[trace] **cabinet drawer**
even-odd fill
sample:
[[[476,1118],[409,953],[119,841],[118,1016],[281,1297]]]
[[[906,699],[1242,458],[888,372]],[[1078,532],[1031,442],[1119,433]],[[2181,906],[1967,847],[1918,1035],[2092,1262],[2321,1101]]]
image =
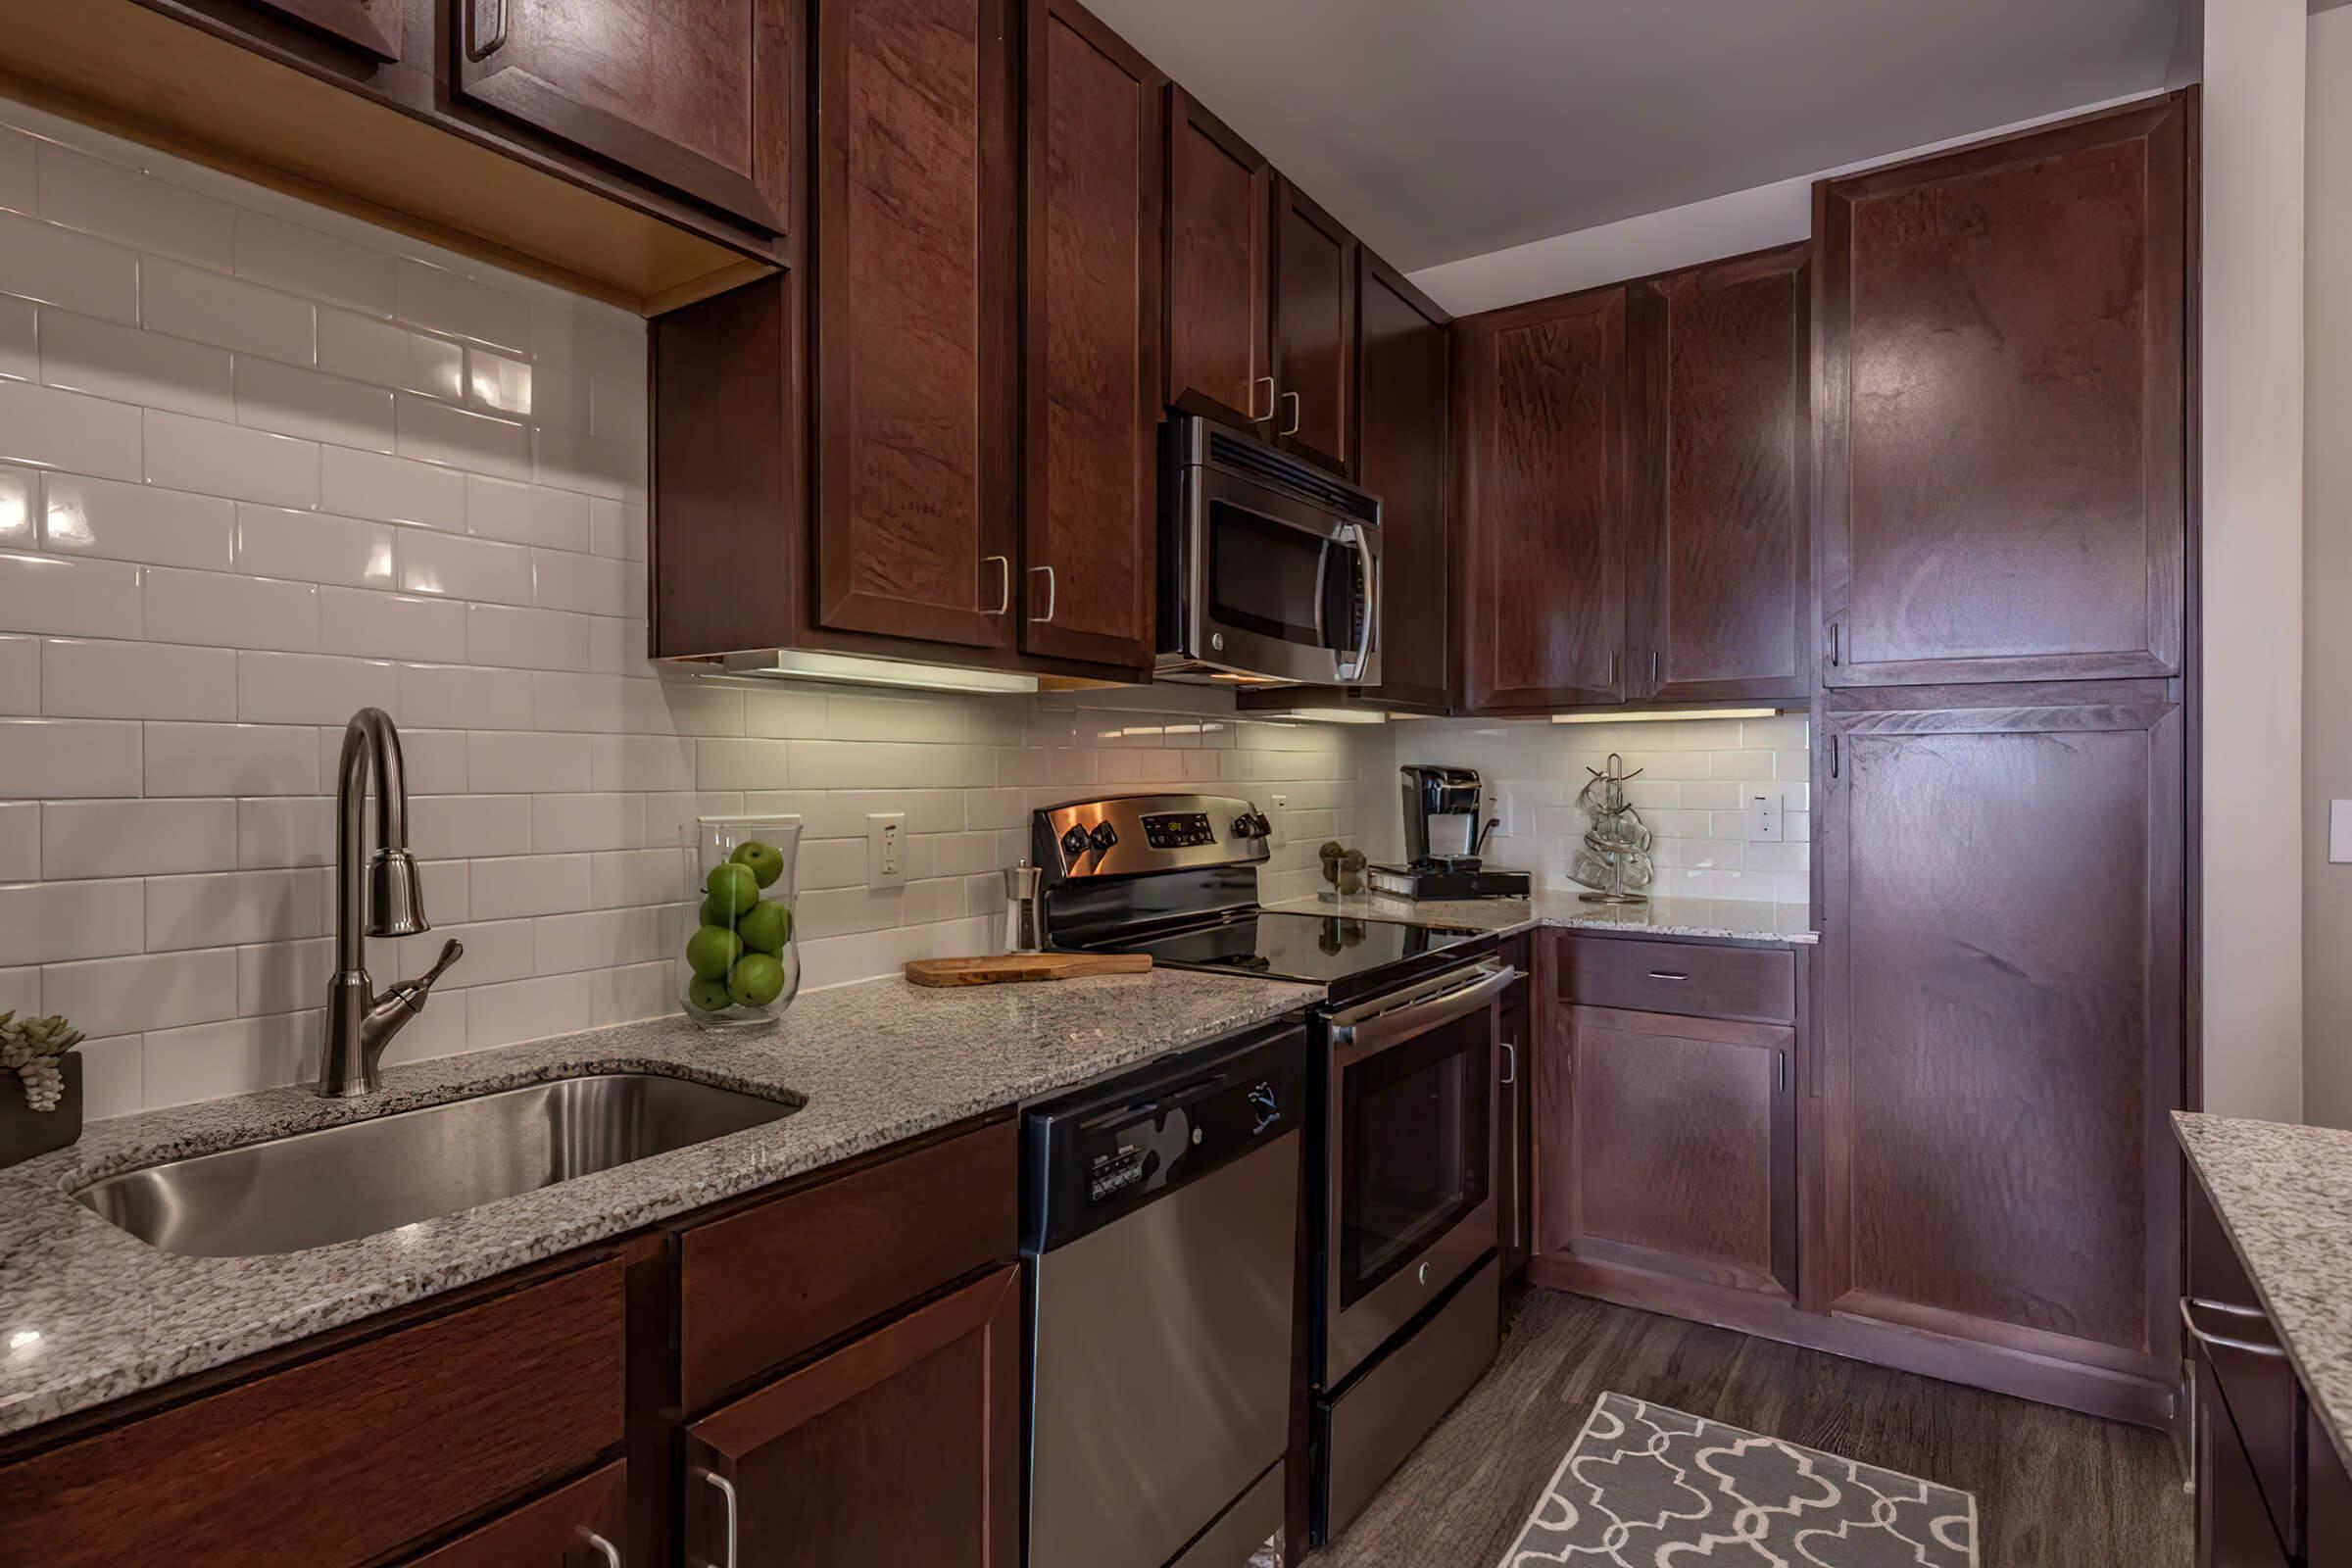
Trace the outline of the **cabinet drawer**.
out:
[[[1016,1120],[1011,1117],[688,1230],[680,1236],[680,1377],[684,1408],[701,1409],[728,1390],[924,1293],[1017,1250]]]
[[[606,1568],[623,1548],[627,1494],[625,1462],[615,1462],[494,1518],[451,1542],[409,1561],[404,1568],[513,1568],[516,1565],[536,1565],[540,1568]]]
[[[341,1568],[370,1561],[510,1498],[584,1469],[622,1440],[624,1400],[624,1265],[616,1259],[600,1262],[62,1446],[0,1471],[0,1561],[63,1568],[115,1568],[133,1563],[199,1563],[211,1568]]]
[[[2188,1291],[2182,1308],[2194,1354],[2206,1363],[2244,1451],[2246,1463],[2278,1537],[2292,1548],[2296,1544],[2296,1490],[2301,1467],[2296,1448],[2303,1418],[2297,1378],[2201,1183],[2191,1181],[2188,1194]]]
[[[1559,999],[1581,1005],[1789,1023],[1795,1019],[1794,958],[1788,950],[1654,942],[1620,938],[1561,936],[1557,940]]]

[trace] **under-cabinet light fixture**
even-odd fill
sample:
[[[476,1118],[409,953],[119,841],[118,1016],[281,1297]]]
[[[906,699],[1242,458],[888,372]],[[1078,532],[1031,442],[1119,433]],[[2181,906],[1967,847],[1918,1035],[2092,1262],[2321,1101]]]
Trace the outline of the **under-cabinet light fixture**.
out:
[[[1676,720],[1767,718],[1782,715],[1784,709],[1768,708],[1663,710],[1560,713],[1551,714],[1551,722],[1558,724],[1583,724],[1646,722]]]
[[[729,674],[967,694],[1033,694],[1041,688],[1036,675],[800,650],[777,650],[727,656],[723,664]]]
[[[1299,721],[1336,724],[1376,725],[1387,723],[1389,715],[1379,710],[1327,707],[1300,707],[1287,710],[1258,710],[1246,712],[1242,716],[1247,718]]]

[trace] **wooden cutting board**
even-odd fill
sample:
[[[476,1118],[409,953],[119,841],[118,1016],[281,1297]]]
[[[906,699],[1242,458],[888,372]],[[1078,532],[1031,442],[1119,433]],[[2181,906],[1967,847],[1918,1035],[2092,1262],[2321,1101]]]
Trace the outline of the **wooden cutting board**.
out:
[[[1101,975],[1144,973],[1153,967],[1151,955],[1113,955],[1045,953],[970,957],[911,960],[905,967],[906,979],[914,985],[930,987],[960,987],[1014,982],[1053,981]]]

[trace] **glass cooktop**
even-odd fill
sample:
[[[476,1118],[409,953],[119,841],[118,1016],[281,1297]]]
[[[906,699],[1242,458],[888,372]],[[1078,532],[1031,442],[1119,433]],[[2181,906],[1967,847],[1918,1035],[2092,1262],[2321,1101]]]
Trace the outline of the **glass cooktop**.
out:
[[[1353,917],[1253,911],[1213,924],[1153,938],[1106,944],[1120,951],[1150,954],[1157,963],[1181,967],[1228,971],[1326,985],[1475,939],[1482,934],[1472,929],[1426,927]]]

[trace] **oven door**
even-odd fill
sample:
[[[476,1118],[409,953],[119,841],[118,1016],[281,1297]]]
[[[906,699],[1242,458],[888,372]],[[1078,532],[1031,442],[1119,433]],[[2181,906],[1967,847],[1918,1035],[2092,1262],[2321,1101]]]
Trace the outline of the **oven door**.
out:
[[[1285,681],[1324,684],[1367,684],[1378,680],[1379,526],[1345,517],[1233,472],[1201,464],[1184,468],[1180,516],[1186,533],[1177,597],[1182,660],[1194,665]]]
[[[1500,1002],[1517,972],[1508,964],[1485,963],[1336,1014],[1331,1019],[1323,1297],[1325,1315],[1320,1388],[1332,1390],[1496,1246],[1495,1158],[1496,1061]]]

